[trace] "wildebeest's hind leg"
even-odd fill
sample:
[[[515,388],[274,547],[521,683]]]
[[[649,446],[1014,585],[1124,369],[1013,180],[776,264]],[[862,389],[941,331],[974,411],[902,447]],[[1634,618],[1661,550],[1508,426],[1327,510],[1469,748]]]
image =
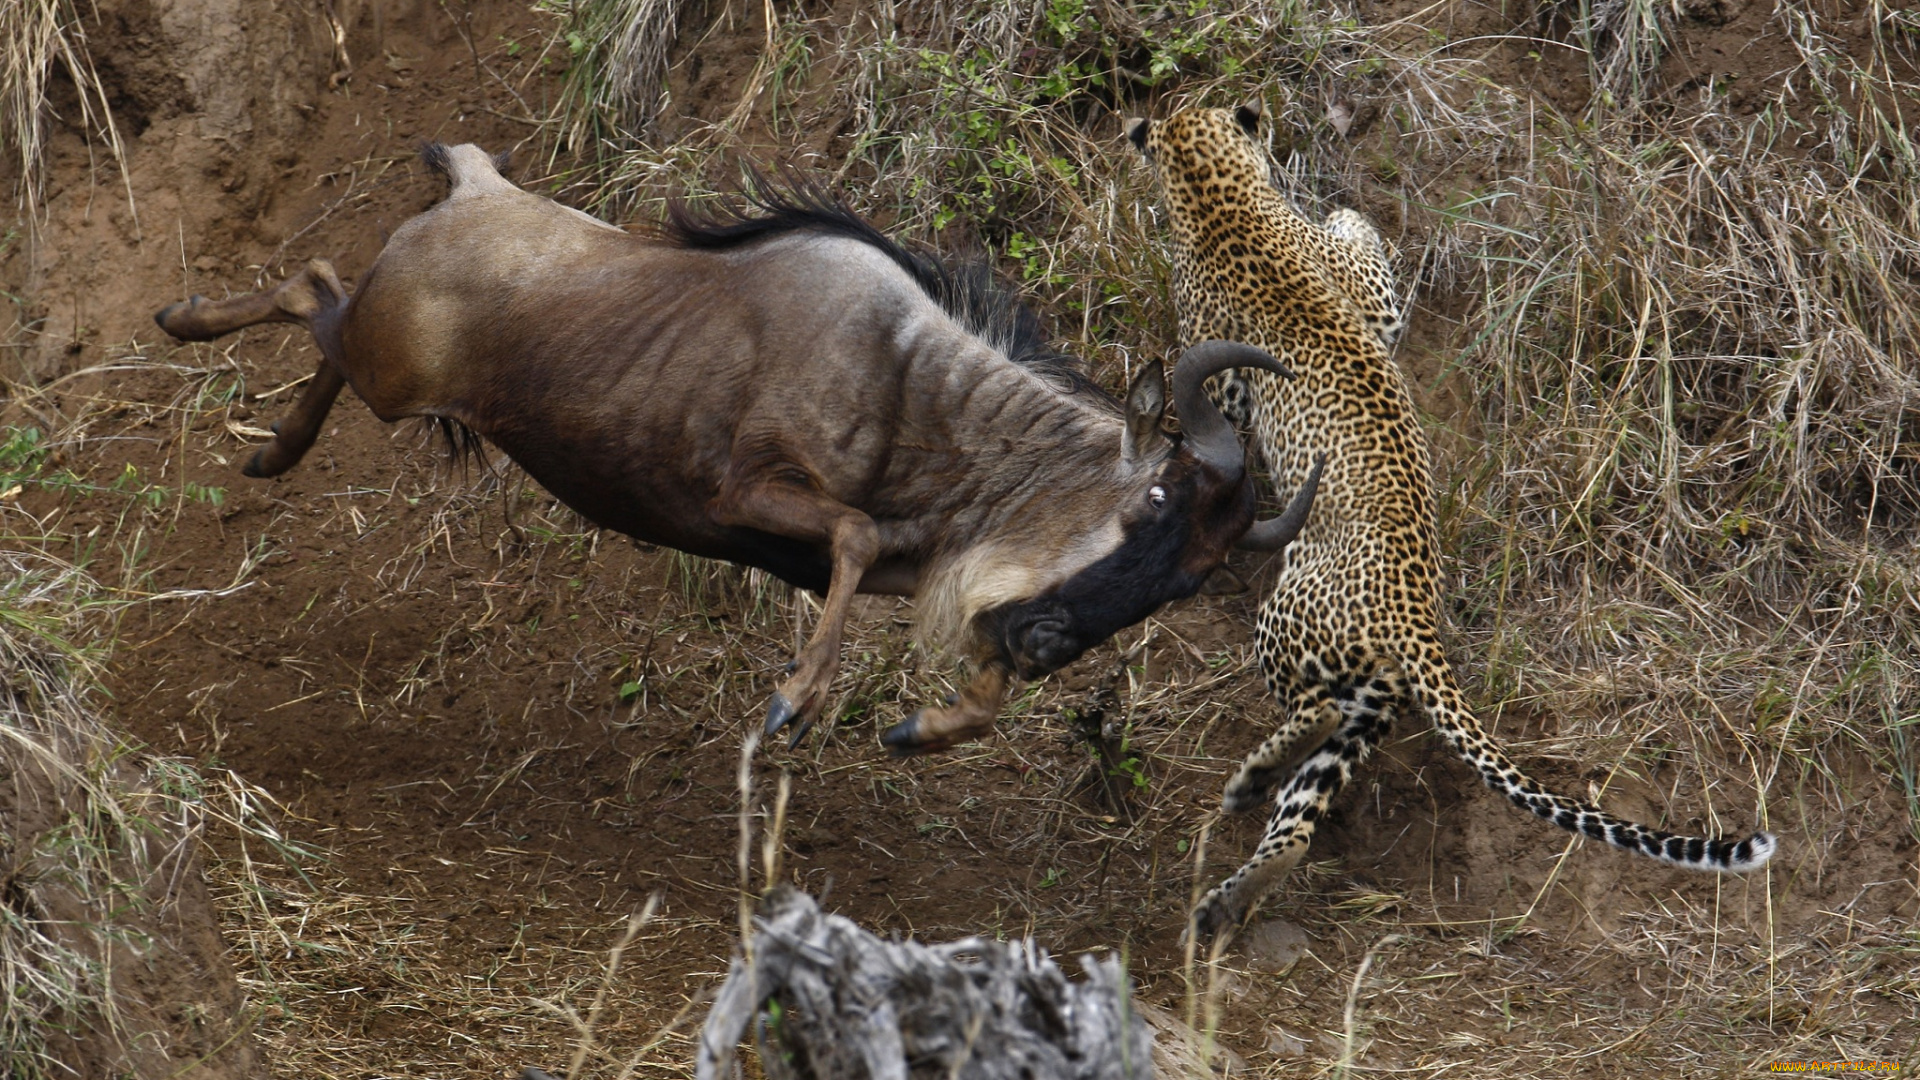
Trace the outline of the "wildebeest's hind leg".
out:
[[[323,259],[313,259],[302,270],[271,290],[215,301],[199,296],[165,308],[154,316],[158,326],[180,340],[207,341],[248,326],[269,322],[295,323],[309,329],[323,353],[323,360],[293,411],[272,427],[276,434],[242,469],[247,476],[272,477],[295,465],[313,443],[344,381],[339,324],[350,299],[330,263]]]
[[[838,664],[845,621],[860,582],[879,554],[879,529],[865,513],[837,502],[813,486],[782,477],[731,479],[707,508],[716,524],[752,528],[782,536],[829,543],[832,562],[830,584],[816,631],[793,662],[793,674],[775,690],[768,710],[766,730],[770,735],[792,721],[800,724],[791,741],[796,744],[819,716]]]
[[[297,323],[313,331],[315,318],[344,306],[349,299],[331,264],[325,259],[313,259],[299,272],[269,290],[217,301],[196,295],[188,301],[171,305],[154,315],[157,325],[179,340],[208,341],[241,328],[265,322]]]
[[[271,425],[276,436],[260,448],[242,468],[243,474],[252,477],[270,477],[279,475],[296,464],[312,446],[333,403],[346,381],[337,364],[324,360],[292,411]]]

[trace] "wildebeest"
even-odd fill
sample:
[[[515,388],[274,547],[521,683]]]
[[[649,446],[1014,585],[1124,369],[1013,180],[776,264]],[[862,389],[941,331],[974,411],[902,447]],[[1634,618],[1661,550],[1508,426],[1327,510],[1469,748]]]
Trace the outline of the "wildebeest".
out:
[[[423,155],[451,184],[445,201],[400,225],[351,297],[327,261],[317,259],[272,290],[212,302],[198,296],[155,315],[174,338],[203,341],[258,322],[292,322],[310,329],[324,357],[308,389],[244,471],[273,477],[300,461],[346,382],[383,421],[430,416],[485,436],[583,518],[642,540],[762,569],[827,597],[818,626],[770,701],[768,732],[797,720],[796,741],[823,709],[855,592],[916,595],[921,633],[978,664],[972,684],[942,707],[923,708],[884,737],[900,753],[939,749],[989,731],[1012,679],[1044,676],[1169,601],[1193,594],[1238,540],[1271,550],[1288,543],[1306,518],[1312,487],[1253,532],[1254,494],[1238,439],[1201,389],[1206,377],[1236,365],[1283,369],[1268,353],[1225,341],[1199,344],[1181,355],[1170,382],[1184,433],[1174,440],[1160,430],[1168,390],[1159,362],[1145,364],[1121,405],[1044,344],[1037,319],[981,273],[959,273],[894,243],[812,184],[788,178],[698,214],[677,203],[663,227],[630,233],[512,185],[479,147],[429,145]]]

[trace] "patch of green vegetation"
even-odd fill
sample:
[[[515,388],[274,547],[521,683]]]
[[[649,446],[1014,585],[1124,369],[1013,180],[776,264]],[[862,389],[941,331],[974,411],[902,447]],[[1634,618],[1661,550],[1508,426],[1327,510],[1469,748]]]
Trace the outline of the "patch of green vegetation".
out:
[[[1076,191],[1082,184],[1082,171],[1054,131],[1100,109],[1113,109],[1182,76],[1234,76],[1265,46],[1249,23],[1217,15],[1210,5],[1105,4],[1096,14],[1085,0],[1051,0],[1039,14],[1025,48],[1015,56],[982,39],[955,51],[928,46],[912,52],[911,63],[895,66],[882,84],[883,98],[900,121],[911,111],[914,124],[881,122],[882,135],[862,148],[871,157],[914,156],[917,148],[887,145],[892,141],[928,143],[932,153],[910,182],[909,198],[935,197],[930,224],[937,233],[964,219],[1021,266],[1028,281],[1062,284],[1055,257],[1042,274],[1033,256],[1045,231],[1019,229],[1018,223],[1047,221],[1062,188]],[[987,26],[1019,17],[1003,1],[991,0],[958,14],[962,24]]]
[[[177,496],[189,502],[215,506],[223,505],[227,491],[222,487],[202,485],[191,481],[182,483],[178,489],[146,481],[140,469],[129,463],[106,484],[95,483],[55,460],[55,454],[38,428],[8,426],[0,428],[0,499],[13,499],[30,489],[75,496],[115,495],[134,505],[157,511]]]

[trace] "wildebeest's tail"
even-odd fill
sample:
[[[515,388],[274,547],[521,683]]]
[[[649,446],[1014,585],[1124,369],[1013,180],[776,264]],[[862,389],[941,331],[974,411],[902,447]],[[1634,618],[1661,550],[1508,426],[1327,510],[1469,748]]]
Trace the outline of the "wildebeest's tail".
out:
[[[474,144],[463,144],[450,147],[442,143],[429,141],[421,144],[419,152],[424,165],[447,180],[450,188],[449,198],[467,194],[518,189],[502,175],[510,160],[510,152],[506,150],[492,156]]]
[[[1675,835],[1617,818],[1589,804],[1550,791],[1518,769],[1480,725],[1470,710],[1438,646],[1415,645],[1403,659],[1403,667],[1411,688],[1440,735],[1457,754],[1478,772],[1487,786],[1505,795],[1511,803],[1563,828],[1649,857],[1693,869],[1724,872],[1744,872],[1764,867],[1777,849],[1777,838],[1763,831],[1741,841]]]

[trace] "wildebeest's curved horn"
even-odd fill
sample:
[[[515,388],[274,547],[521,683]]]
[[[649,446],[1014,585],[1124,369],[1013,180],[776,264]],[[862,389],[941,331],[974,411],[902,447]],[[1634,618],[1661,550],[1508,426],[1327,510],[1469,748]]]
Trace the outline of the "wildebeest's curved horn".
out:
[[[1327,460],[1327,453],[1318,454],[1308,476],[1296,492],[1280,516],[1257,523],[1234,545],[1240,549],[1269,552],[1282,550],[1295,539],[1305,524]]]
[[[1205,379],[1222,371],[1236,367],[1258,367],[1291,379],[1294,374],[1266,351],[1243,343],[1213,340],[1193,345],[1184,352],[1176,364],[1172,379],[1173,395],[1186,443],[1202,461],[1235,477],[1244,471],[1244,450],[1228,422],[1204,392]]]

